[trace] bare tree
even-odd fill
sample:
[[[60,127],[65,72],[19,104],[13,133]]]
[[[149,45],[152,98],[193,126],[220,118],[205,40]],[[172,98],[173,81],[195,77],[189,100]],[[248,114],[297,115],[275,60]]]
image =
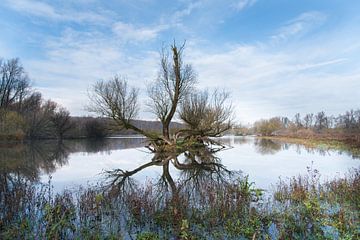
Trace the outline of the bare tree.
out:
[[[181,103],[190,92],[196,82],[196,75],[191,65],[183,63],[183,51],[185,46],[184,43],[181,47],[177,47],[175,43],[171,47],[171,55],[163,48],[161,55],[161,68],[159,72],[158,77],[154,83],[148,88],[148,92],[151,102],[148,104],[153,112],[161,122],[163,126],[163,137],[169,141],[170,138],[169,126],[176,112],[179,103]]]
[[[311,114],[306,114],[304,118],[304,124],[305,128],[311,128],[313,124],[313,120],[314,116],[312,112]]]
[[[91,100],[91,104],[88,108],[90,111],[98,113],[102,115],[113,119],[121,128],[134,130],[136,132],[152,139],[155,137],[151,134],[146,132],[133,125],[132,122],[137,116],[139,108],[138,103],[138,89],[129,87],[126,80],[121,77],[116,75],[114,78],[108,81],[99,81],[94,85],[91,93],[88,94]]]
[[[50,118],[53,125],[55,129],[55,132],[58,138],[61,139],[63,138],[64,134],[70,130],[73,126],[70,115],[69,111],[62,107],[61,107],[56,111],[54,112]]]
[[[301,117],[300,113],[296,113],[294,117],[294,122],[297,128],[302,128],[303,126],[301,119]]]
[[[108,82],[100,81],[94,85],[92,91],[89,95],[92,103],[89,110],[114,119],[119,126],[123,128],[133,130],[145,136],[151,140],[148,148],[152,151],[164,150],[167,146],[175,146],[177,143],[177,137],[186,132],[185,136],[196,135],[201,137],[218,136],[231,127],[232,107],[226,103],[230,95],[224,91],[216,91],[210,96],[206,93],[199,93],[194,95],[190,95],[190,91],[195,91],[194,86],[196,82],[196,75],[191,65],[183,63],[183,56],[184,44],[180,48],[174,43],[171,47],[170,53],[163,49],[161,53],[161,67],[157,79],[147,88],[150,100],[147,104],[162,124],[162,135],[145,131],[134,125],[132,120],[137,117],[138,109],[138,90],[134,88],[129,88],[125,79],[116,76]],[[175,132],[170,139],[170,124],[174,117],[181,105],[180,117],[190,128],[186,131],[182,130]],[[194,121],[201,119],[199,123]]]
[[[360,130],[360,109],[359,109],[355,111],[355,115],[356,125],[357,130]]]
[[[347,112],[343,115],[342,116],[342,121],[344,125],[345,129],[350,129],[355,128],[356,124],[356,119],[354,110],[351,109],[350,111],[345,111]]]
[[[56,103],[50,100],[43,102],[40,98],[39,101],[35,103],[39,105],[35,106],[34,107],[35,110],[26,114],[25,116],[27,127],[27,136],[32,139],[39,138],[48,138],[53,137],[53,135],[54,131],[53,126],[51,119],[56,109],[57,105]]]
[[[12,60],[4,61],[0,60],[0,108],[8,108],[12,103],[19,102],[20,107],[22,101],[28,93],[30,86],[30,81],[28,77],[20,63],[19,59],[10,59]]]
[[[231,121],[233,109],[231,104],[227,102],[229,98],[229,93],[225,91],[215,90],[210,96],[208,91],[199,92],[189,95],[186,99],[181,105],[179,112],[180,119],[184,121],[188,127],[188,129],[184,131],[193,135],[206,136],[214,137],[219,135],[232,127],[232,121]]]
[[[315,117],[315,125],[318,130],[321,130],[325,128],[328,128],[328,118],[326,116],[324,111],[317,113],[317,115]]]

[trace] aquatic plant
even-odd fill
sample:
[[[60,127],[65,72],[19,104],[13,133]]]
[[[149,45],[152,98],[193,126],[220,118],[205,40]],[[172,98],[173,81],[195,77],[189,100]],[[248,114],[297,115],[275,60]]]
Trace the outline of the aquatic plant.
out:
[[[148,182],[145,186],[135,182],[128,188],[121,192],[105,191],[99,187],[80,188],[76,193],[66,191],[60,194],[54,194],[50,183],[39,187],[28,182],[2,182],[2,190],[0,196],[1,209],[0,222],[0,238],[5,239],[131,239],[202,239],[337,239],[356,239],[360,237],[359,210],[359,197],[360,169],[353,169],[344,177],[320,183],[317,171],[310,169],[307,175],[293,178],[288,181],[280,181],[275,187],[275,191],[266,198],[262,195],[263,191],[256,189],[254,184],[250,183],[247,177],[236,175],[220,181],[211,181],[207,178],[203,178],[200,186],[184,179],[174,182],[178,187],[177,192],[165,191],[164,184]]]

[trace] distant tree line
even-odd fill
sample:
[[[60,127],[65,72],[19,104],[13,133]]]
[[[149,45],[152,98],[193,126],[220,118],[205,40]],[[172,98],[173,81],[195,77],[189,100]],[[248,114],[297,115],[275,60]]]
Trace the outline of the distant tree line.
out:
[[[14,59],[4,60],[0,59],[0,140],[46,139],[55,138],[60,139],[74,137],[104,137],[107,133],[107,123],[99,119],[86,117],[78,118],[71,117],[69,111],[52,100],[45,100],[40,93],[31,88],[31,81],[18,58]]]
[[[299,135],[324,134],[353,134],[360,135],[360,109],[357,110],[350,110],[338,115],[339,116],[328,115],[323,111],[319,112],[316,114],[310,113],[306,114],[302,117],[300,113],[296,113],[292,120],[287,117],[275,117],[268,119],[255,122],[251,133],[267,136],[272,135],[287,135],[295,133]]]

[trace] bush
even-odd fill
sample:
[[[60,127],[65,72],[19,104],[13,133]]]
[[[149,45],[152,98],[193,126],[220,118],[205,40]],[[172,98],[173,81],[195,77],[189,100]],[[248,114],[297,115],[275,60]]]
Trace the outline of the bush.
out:
[[[107,130],[105,124],[99,120],[95,119],[91,119],[85,123],[85,132],[87,137],[90,138],[104,138],[107,134]]]
[[[257,132],[263,136],[268,136],[272,135],[272,133],[283,128],[283,124],[280,118],[279,117],[275,117],[268,120],[261,120],[255,123],[256,134]]]
[[[25,125],[23,117],[17,113],[12,111],[0,110],[0,140],[17,140],[15,141],[23,140],[25,136]]]

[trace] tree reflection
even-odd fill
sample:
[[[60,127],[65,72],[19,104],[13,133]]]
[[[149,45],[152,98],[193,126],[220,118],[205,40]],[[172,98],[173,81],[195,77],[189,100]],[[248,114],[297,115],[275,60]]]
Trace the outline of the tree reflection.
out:
[[[5,176],[8,178],[21,177],[31,181],[38,181],[41,173],[49,174],[54,172],[57,168],[67,164],[68,154],[69,154],[66,146],[61,142],[40,142],[42,143],[35,142],[27,144],[20,144],[1,146],[0,151],[0,170],[1,176]]]
[[[160,188],[164,192],[171,192],[174,196],[184,189],[199,189],[206,184],[219,183],[224,183],[228,181],[230,177],[236,174],[236,173],[229,170],[222,164],[220,159],[215,154],[225,148],[221,145],[203,145],[176,152],[158,152],[154,153],[153,158],[148,162],[132,170],[118,169],[107,171],[107,180],[106,189],[111,191],[113,193],[122,194],[129,189],[133,188],[132,185],[136,182],[131,178],[139,172],[153,166],[158,166],[162,168],[162,172],[157,182],[156,186]],[[171,166],[178,171],[176,180],[175,181],[172,175],[174,172],[170,170]]]
[[[269,139],[265,139],[259,138],[261,139],[255,139],[254,143],[256,151],[261,154],[263,155],[268,154],[274,154],[282,150],[282,144]]]
[[[21,212],[20,209],[31,200],[24,202],[24,199],[35,194],[35,189],[33,183],[38,182],[41,173],[51,173],[55,171],[57,167],[62,166],[67,163],[68,155],[66,146],[61,142],[43,142],[40,144],[37,142],[33,142],[29,144],[12,144],[2,145],[0,149],[0,215],[0,220],[5,223]]]

